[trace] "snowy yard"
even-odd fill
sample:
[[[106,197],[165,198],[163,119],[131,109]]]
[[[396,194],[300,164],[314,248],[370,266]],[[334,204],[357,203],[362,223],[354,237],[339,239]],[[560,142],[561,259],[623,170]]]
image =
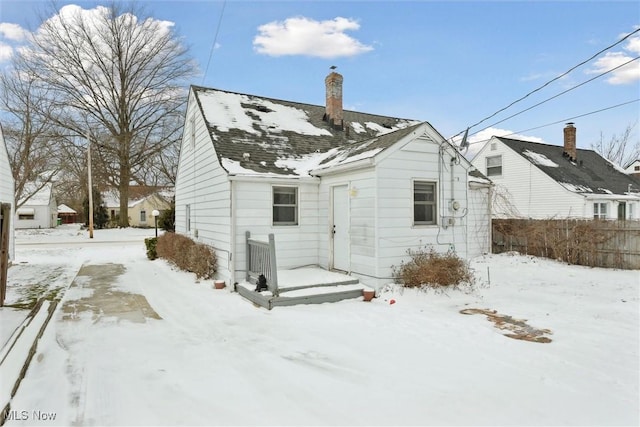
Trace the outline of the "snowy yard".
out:
[[[18,232],[15,264],[9,271],[8,304],[24,298],[22,287],[43,281],[65,295],[39,344],[38,351],[11,405],[14,415],[6,425],[594,425],[638,425],[640,421],[639,386],[640,272],[577,267],[547,260],[512,254],[484,256],[471,261],[479,284],[474,292],[433,293],[392,287],[368,304],[358,299],[329,304],[261,309],[227,290],[214,290],[211,281],[196,281],[192,274],[176,271],[163,260],[147,261],[142,240],[154,230],[96,230],[93,242],[74,226],[63,226],[54,231]],[[125,318],[105,307],[87,307],[83,301],[95,291],[84,276],[75,277],[82,266],[122,265],[102,293],[137,296],[148,302],[147,315],[134,319]],[[491,310],[486,313],[514,317],[514,322],[551,340],[548,344],[510,338],[482,313],[462,315],[460,310]],[[4,343],[9,325],[17,325],[16,312],[8,307],[0,310]],[[37,421],[39,413],[54,414],[54,420]]]

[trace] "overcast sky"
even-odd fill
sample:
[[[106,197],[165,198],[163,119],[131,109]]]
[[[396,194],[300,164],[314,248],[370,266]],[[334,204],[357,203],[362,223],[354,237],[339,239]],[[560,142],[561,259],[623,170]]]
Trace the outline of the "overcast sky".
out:
[[[333,65],[344,77],[344,108],[358,111],[428,121],[446,137],[452,137],[471,125],[471,142],[482,140],[493,134],[517,133],[538,141],[561,145],[564,122],[575,121],[579,147],[588,148],[604,134],[605,139],[622,134],[627,126],[635,124],[634,141],[640,136],[640,60],[631,61],[640,55],[640,31],[620,43],[616,42],[640,28],[640,10],[637,1],[506,2],[460,1],[314,1],[158,1],[136,2],[144,6],[146,13],[173,26],[200,65],[201,75],[191,83],[237,92],[318,105],[324,105],[324,78]],[[1,0],[0,7],[0,67],[5,67],[14,52],[50,13],[48,1]],[[58,1],[59,6],[76,4],[87,10],[108,2]],[[602,53],[561,78],[546,84],[604,49]],[[607,72],[631,60],[629,65]]]

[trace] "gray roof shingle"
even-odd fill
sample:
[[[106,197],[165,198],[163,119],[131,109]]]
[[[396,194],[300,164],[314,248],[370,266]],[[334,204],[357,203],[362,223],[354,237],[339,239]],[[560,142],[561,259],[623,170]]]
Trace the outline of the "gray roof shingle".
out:
[[[592,150],[582,149],[577,149],[577,160],[573,162],[563,155],[564,147],[501,137],[497,137],[500,141],[532,163],[554,180],[570,190],[581,194],[614,194],[623,195],[631,190],[636,192],[640,190],[640,180],[623,172],[616,166]]]

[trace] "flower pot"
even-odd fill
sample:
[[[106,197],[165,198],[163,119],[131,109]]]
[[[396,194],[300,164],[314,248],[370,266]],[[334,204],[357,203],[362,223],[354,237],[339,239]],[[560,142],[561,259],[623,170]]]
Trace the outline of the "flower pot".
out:
[[[375,297],[375,290],[371,290],[363,289],[363,297],[365,302],[369,302],[370,301]]]
[[[214,285],[215,289],[223,289],[225,286],[225,282],[222,280],[216,280],[215,282],[214,280]]]

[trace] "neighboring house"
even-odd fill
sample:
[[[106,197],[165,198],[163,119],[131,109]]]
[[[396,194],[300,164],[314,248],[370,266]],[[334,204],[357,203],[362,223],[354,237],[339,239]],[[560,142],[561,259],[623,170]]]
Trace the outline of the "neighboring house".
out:
[[[473,159],[472,164],[495,183],[493,213],[497,218],[516,217],[539,219],[560,218],[640,219],[640,180],[626,174],[623,170],[594,151],[576,148],[576,128],[569,122],[564,129],[564,146],[557,146],[500,137],[492,137]]]
[[[14,229],[15,223],[13,219],[15,186],[8,155],[1,127],[0,125],[0,286],[4,291],[4,284],[6,284],[6,270],[9,264],[14,258]],[[5,298],[3,293],[0,297]],[[3,301],[0,301],[1,306]]]
[[[462,257],[471,257],[489,250],[489,201],[490,181],[477,177],[469,178],[470,163],[428,123],[342,110],[342,75],[332,72],[325,80],[327,106],[317,106],[193,86],[190,90],[176,182],[176,231],[214,247],[218,261],[218,278],[232,283],[244,281],[246,274],[246,231],[265,241],[268,234],[275,234],[277,269],[289,269],[310,265],[350,273],[366,284],[377,288],[392,281],[392,268],[409,259],[407,250],[432,245],[440,252],[452,250]]]
[[[58,207],[58,219],[61,224],[72,224],[77,222],[78,218],[77,219],[78,214],[75,210],[65,204],[60,204]]]
[[[640,159],[636,159],[636,160],[630,162],[624,169],[625,169],[625,173],[632,175],[638,178],[640,178]]]
[[[128,211],[129,225],[133,227],[155,227],[155,222],[152,214],[153,210],[158,210],[160,214],[165,210],[170,208],[170,204],[174,194],[171,188],[164,187],[130,186],[130,193],[131,196],[128,203]],[[119,215],[120,209],[119,194],[115,191],[106,191],[102,193],[103,203],[106,208],[110,218],[114,222]]]
[[[57,226],[57,219],[58,215],[56,199],[54,193],[52,183],[46,183],[39,190],[35,191],[38,186],[34,183],[28,183],[25,187],[25,194],[34,194],[23,203],[20,203],[15,215],[15,229],[40,228],[53,228]],[[30,188],[34,189],[34,193]]]
[[[140,199],[134,201],[130,201],[128,206],[129,224],[134,227],[155,227],[155,220],[152,213],[156,209],[161,215],[164,210],[170,209],[170,197],[164,192],[156,192]]]

